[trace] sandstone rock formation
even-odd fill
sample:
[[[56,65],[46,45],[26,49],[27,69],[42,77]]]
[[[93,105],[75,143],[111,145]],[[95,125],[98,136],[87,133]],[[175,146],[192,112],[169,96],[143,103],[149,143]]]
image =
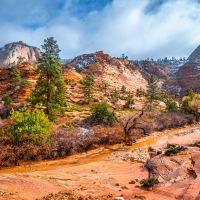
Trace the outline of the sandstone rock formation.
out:
[[[81,73],[83,76],[90,73],[94,75],[97,85],[101,85],[102,81],[106,81],[110,87],[115,88],[119,91],[124,84],[126,87],[127,91],[134,92],[136,91],[136,89],[141,87],[144,89],[146,88],[147,82],[140,72],[140,69],[137,67],[133,67],[134,64],[129,61],[125,59],[116,58],[112,58],[110,55],[106,54],[102,51],[101,51],[90,54],[86,54],[79,56],[75,58],[69,63],[69,67]]]
[[[160,186],[153,192],[163,194],[167,193],[171,195],[171,199],[181,199],[185,200],[194,199],[200,199],[199,190],[200,183],[199,179],[200,171],[199,167],[200,165],[200,148],[199,150],[200,131],[196,129],[193,133],[184,135],[184,134],[177,137],[169,141],[163,146],[151,148],[150,149],[151,158],[146,162],[150,172],[150,176],[158,179]],[[183,146],[187,148],[186,150],[174,155],[168,156],[161,154],[158,155],[156,152],[162,152],[166,151],[166,144],[173,144],[179,146]]]
[[[181,88],[181,93],[185,95],[185,93],[186,95],[191,88],[196,92],[199,92],[200,90],[199,80],[200,76],[200,46],[198,46],[192,53],[188,58],[188,62],[185,63],[180,69],[177,73],[177,78],[178,84]]]
[[[30,46],[26,44],[21,41],[17,42],[15,42],[7,44],[4,47],[0,48],[0,68],[10,67],[11,66],[17,64],[18,59],[19,57],[23,58],[23,61],[35,61],[39,58],[41,51],[39,48]]]

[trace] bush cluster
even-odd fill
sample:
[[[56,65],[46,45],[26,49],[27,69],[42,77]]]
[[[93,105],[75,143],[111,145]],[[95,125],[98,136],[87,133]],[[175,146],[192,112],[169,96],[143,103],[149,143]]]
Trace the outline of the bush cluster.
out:
[[[182,151],[186,150],[186,148],[182,146],[177,146],[176,148],[176,145],[170,144],[168,144],[167,148],[168,146],[168,150],[165,151],[165,155],[168,156],[174,155]]]
[[[144,179],[140,181],[140,183],[143,187],[148,188],[152,187],[159,183],[158,180],[159,179],[151,178],[146,178],[148,179]]]
[[[94,122],[106,124],[113,125],[113,123],[114,123],[116,119],[114,111],[112,107],[106,102],[103,102],[99,103],[95,105],[91,108],[92,116],[92,117],[94,121]]]

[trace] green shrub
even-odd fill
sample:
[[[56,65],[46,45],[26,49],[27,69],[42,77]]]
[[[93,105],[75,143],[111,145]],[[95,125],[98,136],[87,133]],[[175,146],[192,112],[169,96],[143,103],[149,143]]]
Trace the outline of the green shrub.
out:
[[[44,114],[43,110],[40,110],[37,108],[30,110],[25,106],[23,108],[18,111],[16,111],[12,109],[10,118],[13,122],[10,127],[6,130],[4,130],[4,134],[10,136],[14,143],[26,142],[27,141],[32,142],[39,145],[46,142],[49,138],[50,134],[51,124],[49,121],[48,117]]]
[[[174,97],[166,94],[162,96],[162,99],[166,106],[166,110],[170,112],[173,111],[171,112],[178,111],[178,107],[176,103],[173,98]]]
[[[157,184],[159,183],[158,180],[159,179],[151,178],[146,178],[148,179],[144,179],[140,181],[140,185],[141,183],[143,187],[148,188],[152,187]]]
[[[65,78],[67,79],[64,79],[64,81],[67,85],[70,84],[71,80],[69,78]]]
[[[99,103],[95,105],[91,108],[92,116],[93,119],[97,122],[102,123],[106,123],[113,124],[116,119],[115,114],[111,106],[106,102],[103,102]]]
[[[130,94],[126,97],[125,101],[126,99],[125,103],[124,108],[130,108],[132,104],[133,106],[134,102],[133,95],[130,95]]]
[[[29,82],[30,81],[25,80],[24,79],[21,83],[22,86],[28,86],[32,84]]]
[[[162,153],[162,151],[157,151],[157,155],[163,154]]]
[[[74,129],[74,125],[70,123],[69,125],[68,125],[70,130],[73,130]]]
[[[4,105],[10,105],[12,102],[12,100],[8,94],[6,94],[2,96],[2,101],[4,101]]]
[[[115,88],[115,92],[114,90],[113,94],[111,94],[111,102],[114,104],[118,102],[116,101],[118,101],[120,97],[119,93]]]
[[[167,148],[168,146],[168,150],[165,151],[165,155],[168,156],[170,156],[178,153],[182,151],[186,150],[186,148],[182,146],[180,146],[176,147],[176,146],[172,144],[168,144]]]
[[[126,91],[126,87],[123,85],[122,84],[121,90],[124,94]]]
[[[94,76],[90,74],[89,74],[82,80],[80,80],[80,85],[81,83],[83,87],[82,90],[83,88],[84,97],[85,99],[91,102],[92,100],[93,102],[93,96],[95,83]]]

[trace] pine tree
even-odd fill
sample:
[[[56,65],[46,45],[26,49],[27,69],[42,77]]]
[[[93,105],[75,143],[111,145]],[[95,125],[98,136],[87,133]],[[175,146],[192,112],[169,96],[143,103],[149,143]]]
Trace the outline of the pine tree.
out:
[[[12,102],[12,100],[8,94],[5,94],[3,95],[1,100],[4,101],[4,105],[7,106],[11,104]]]
[[[110,85],[109,84],[106,80],[102,80],[101,87],[102,90],[104,90],[104,95],[107,96],[107,90]]]
[[[122,84],[121,90],[124,94],[126,91],[126,87],[123,85]]]
[[[32,92],[31,97],[31,101],[33,104],[42,103],[45,107],[46,105],[46,112],[49,116],[49,120],[55,121],[56,118],[55,113],[57,111],[63,111],[63,107],[65,104],[65,84],[63,80],[62,79],[62,70],[60,66],[60,60],[59,53],[60,51],[56,41],[55,41],[53,37],[51,37],[44,40],[44,45],[41,46],[44,51],[39,59],[37,68],[36,71],[37,76],[38,74],[37,82],[35,88]]]
[[[114,104],[116,104],[120,97],[119,92],[115,89],[113,93],[112,95],[111,93],[111,102]]]
[[[11,87],[15,87],[20,84],[21,80],[20,72],[19,71],[17,67],[18,66],[12,66],[11,69],[10,73],[11,77],[10,83],[11,85]]]
[[[146,95],[147,99],[147,104],[149,104],[150,108],[151,109],[156,106],[157,102],[157,100],[161,99],[160,98],[160,97],[159,93],[160,95],[159,89],[157,85],[157,81],[154,75],[151,75],[149,79],[149,81],[147,87],[147,91]]]
[[[170,112],[173,111],[178,111],[178,107],[173,97],[174,96],[167,95],[169,94],[164,94],[162,97],[162,99],[166,106],[166,110]]]
[[[94,76],[90,74],[87,74],[89,75],[85,75],[87,76],[82,80],[80,82],[83,86],[83,88],[84,98],[89,101],[92,101],[93,97],[94,89]]]
[[[125,103],[124,108],[130,108],[132,104],[133,106],[134,102],[133,95],[130,95],[130,94],[126,97],[125,101],[126,99]]]

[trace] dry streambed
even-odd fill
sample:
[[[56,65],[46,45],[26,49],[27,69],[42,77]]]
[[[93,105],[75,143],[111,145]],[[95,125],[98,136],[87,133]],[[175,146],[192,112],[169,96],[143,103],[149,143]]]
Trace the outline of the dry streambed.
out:
[[[117,196],[122,196],[126,199],[155,199],[170,200],[175,199],[176,194],[176,190],[170,189],[171,195],[167,194],[164,192],[166,188],[161,188],[151,192],[145,190],[141,188],[139,182],[132,184],[128,184],[132,180],[140,180],[148,177],[148,172],[144,166],[144,162],[149,156],[147,149],[149,146],[162,145],[175,136],[177,141],[191,134],[196,134],[197,138],[199,127],[197,126],[192,126],[179,129],[153,133],[152,135],[142,139],[132,146],[115,145],[110,147],[104,147],[84,153],[68,157],[62,160],[44,161],[37,163],[32,163],[17,167],[6,169],[0,171],[0,199],[32,199],[41,198],[51,193],[58,193],[61,191],[71,191],[76,194],[78,198],[99,199],[113,199]],[[53,194],[51,199],[54,199]]]

